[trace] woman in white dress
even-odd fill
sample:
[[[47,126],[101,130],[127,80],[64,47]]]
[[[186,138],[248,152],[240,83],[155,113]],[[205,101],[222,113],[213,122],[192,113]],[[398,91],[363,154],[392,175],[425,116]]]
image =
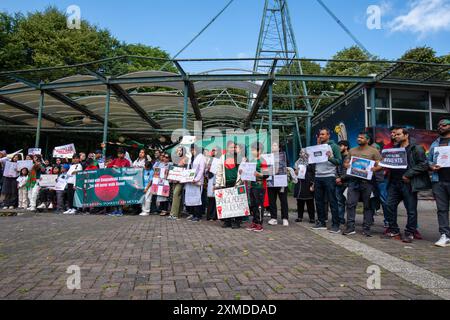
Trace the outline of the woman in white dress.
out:
[[[205,170],[206,166],[206,162],[205,158],[202,153],[201,148],[195,145],[191,145],[191,150],[192,156],[189,168],[195,170],[196,174],[193,183],[187,183],[185,189],[185,205],[192,216],[191,221],[193,222],[197,222],[201,221],[202,217],[202,197],[204,178]]]

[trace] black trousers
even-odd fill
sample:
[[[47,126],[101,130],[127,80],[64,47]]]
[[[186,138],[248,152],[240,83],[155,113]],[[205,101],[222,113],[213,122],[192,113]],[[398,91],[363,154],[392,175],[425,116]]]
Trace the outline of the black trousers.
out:
[[[195,217],[201,219],[202,219],[202,205],[198,206],[195,206],[187,207],[189,213]]]
[[[437,210],[439,229],[439,234],[446,234],[448,238],[450,235],[449,212],[450,202],[450,182],[438,182],[433,184],[433,190],[434,196],[436,200]]]
[[[68,184],[67,187],[67,193],[68,207],[69,209],[73,209],[74,207],[74,198],[75,192],[74,185],[72,184]]]
[[[269,209],[271,214],[271,218],[273,219],[277,219],[278,208],[277,207],[277,198],[281,199],[280,200],[281,206],[281,213],[282,219],[288,219],[288,192],[287,188],[268,188],[269,204]],[[284,192],[281,191],[284,190]]]
[[[207,216],[206,214],[207,221],[208,220],[217,220],[216,202],[215,198],[208,198]]]
[[[315,203],[314,199],[305,200],[299,199],[297,199],[297,204],[298,218],[302,220],[303,220],[304,214],[304,210],[305,204],[306,204],[309,217],[310,221],[315,221]]]
[[[250,210],[253,216],[253,223],[261,225],[263,224],[264,216],[263,217],[264,211],[264,207],[265,189],[263,188],[251,188],[250,191]]]

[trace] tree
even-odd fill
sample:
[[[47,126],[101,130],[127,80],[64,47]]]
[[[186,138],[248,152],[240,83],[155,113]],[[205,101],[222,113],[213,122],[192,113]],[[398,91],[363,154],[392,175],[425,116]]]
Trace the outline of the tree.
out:
[[[414,64],[410,64],[404,66],[397,71],[392,75],[398,78],[409,79],[424,79],[434,75],[437,72],[443,68],[441,67],[435,67],[427,65]],[[440,57],[436,56],[436,51],[429,47],[418,47],[407,51],[399,60],[404,61],[426,63],[436,63],[438,64],[445,63],[444,57]],[[445,79],[445,74],[440,74],[433,79],[438,80],[444,77]]]

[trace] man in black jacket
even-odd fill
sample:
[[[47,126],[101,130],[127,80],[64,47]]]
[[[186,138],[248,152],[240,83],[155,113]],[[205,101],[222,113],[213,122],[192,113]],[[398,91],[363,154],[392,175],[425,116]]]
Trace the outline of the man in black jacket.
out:
[[[407,243],[411,243],[417,230],[418,220],[417,215],[418,193],[420,191],[431,189],[431,181],[428,172],[429,168],[425,151],[423,147],[410,142],[409,133],[406,128],[396,129],[395,137],[396,147],[406,149],[408,166],[407,169],[391,169],[389,178],[387,206],[389,210],[388,215],[388,219],[389,227],[388,231],[385,235],[386,238],[401,238],[400,230],[397,221],[397,217],[396,210],[400,202],[403,201],[407,212],[407,223],[403,242]]]

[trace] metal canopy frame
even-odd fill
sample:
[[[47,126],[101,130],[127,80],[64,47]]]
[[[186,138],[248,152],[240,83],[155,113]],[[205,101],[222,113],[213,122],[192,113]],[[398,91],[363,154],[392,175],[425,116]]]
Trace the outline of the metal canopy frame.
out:
[[[239,118],[235,115],[218,111],[217,119],[204,121],[205,127],[219,127],[225,124],[232,127],[245,129],[267,125],[296,128],[298,118],[306,119],[306,135],[311,136],[311,110],[278,110],[273,102],[274,97],[286,99],[309,99],[318,101],[325,98],[344,99],[348,95],[326,93],[316,96],[304,94],[300,95],[275,95],[273,91],[278,82],[291,82],[300,86],[302,82],[326,82],[364,84],[371,86],[378,84],[401,84],[423,86],[436,86],[450,88],[450,65],[404,61],[378,61],[278,58],[190,59],[168,59],[133,56],[124,56],[75,65],[37,69],[0,72],[0,120],[12,124],[1,127],[4,131],[13,128],[17,130],[31,131],[36,128],[36,146],[39,146],[40,132],[63,131],[103,132],[104,142],[108,139],[108,131],[153,134],[162,134],[171,130],[169,123],[176,125],[181,122],[184,129],[189,129],[194,120],[203,121],[202,111],[224,96],[220,92],[215,99],[210,92],[205,94],[213,103],[199,103],[199,97],[210,88],[229,86],[253,96],[250,110],[241,107],[249,113],[245,119]],[[319,74],[283,74],[280,61],[294,63],[309,61],[323,64],[327,62],[369,64],[381,64],[385,70],[377,75],[357,75],[343,76]],[[172,65],[178,70],[178,74],[174,73],[152,71],[147,74],[113,74],[108,71],[99,72],[103,65],[109,66],[126,61],[132,64],[132,60],[153,60]],[[161,119],[165,111],[152,112],[146,111],[145,99],[151,99],[153,95],[182,98],[183,108],[175,109],[167,113],[168,118]],[[110,120],[119,107],[111,104],[111,97],[123,102],[124,110],[120,110],[120,115],[131,118],[126,123],[133,128],[124,128]],[[89,104],[83,104],[83,99],[91,97],[100,97],[92,93],[101,90],[104,97],[104,115],[95,112]],[[243,62],[258,62],[263,61],[271,66],[268,73],[248,72],[237,66]],[[2,113],[2,105],[7,105],[38,120],[36,126],[7,115],[12,112]],[[39,93],[39,108],[14,100],[18,96],[31,93]],[[187,72],[189,65],[196,64],[204,65],[213,62],[217,67],[215,71],[191,73]],[[97,127],[88,126],[89,122],[77,127],[73,118],[84,117],[95,120]],[[61,103],[61,105],[46,105],[45,99],[46,95]],[[45,107],[59,111],[55,113],[67,113],[63,118],[46,112]],[[42,119],[52,123],[53,127],[42,127]],[[220,85],[206,85],[202,82],[220,83]],[[229,103],[234,108],[240,108],[237,103]],[[168,87],[163,91],[154,91],[164,86]],[[52,81],[47,79],[58,76],[58,80]],[[196,85],[205,88],[197,92]],[[74,114],[65,112],[68,108]],[[151,91],[139,91],[143,88]],[[221,99],[219,105],[225,105]],[[236,64],[232,69],[229,64]],[[141,124],[149,126],[140,128]],[[221,68],[221,64],[228,64]]]

